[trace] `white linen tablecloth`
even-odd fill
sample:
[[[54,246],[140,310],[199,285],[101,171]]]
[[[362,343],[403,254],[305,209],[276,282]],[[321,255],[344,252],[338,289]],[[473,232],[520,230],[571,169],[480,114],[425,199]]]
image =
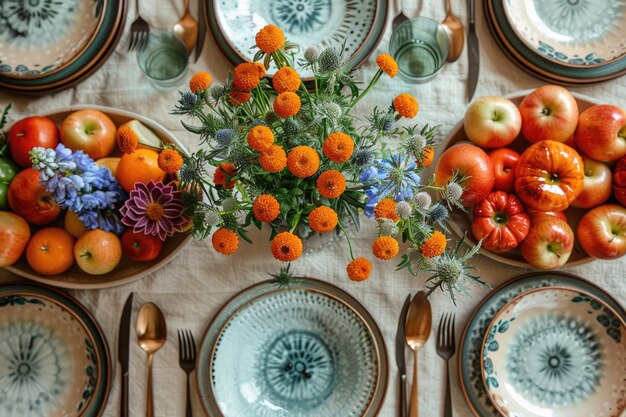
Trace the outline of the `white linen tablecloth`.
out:
[[[119,416],[119,370],[116,361],[117,328],[123,303],[132,290],[135,294],[133,322],[140,304],[146,301],[155,301],[165,313],[168,326],[168,342],[156,355],[154,363],[156,417],[170,417],[184,415],[184,375],[178,366],[177,329],[190,328],[199,340],[213,315],[228,299],[246,287],[270,277],[265,272],[277,272],[281,264],[270,255],[267,232],[254,232],[255,246],[243,242],[238,252],[228,258],[217,254],[203,242],[192,242],[171,263],[155,274],[125,286],[95,291],[70,291],[95,314],[107,337],[115,364],[114,382],[104,417]],[[127,52],[130,24],[136,17],[135,2],[130,1],[125,31],[117,48],[107,62],[90,78],[66,91],[38,98],[18,97],[0,93],[0,105],[13,102],[10,122],[48,110],[75,104],[99,104],[133,111],[154,119],[169,129],[192,149],[198,139],[183,129],[177,117],[169,114],[179,93],[155,91],[137,67],[135,54]],[[405,272],[394,272],[396,261],[374,261],[372,277],[364,283],[351,283],[346,276],[345,267],[348,261],[347,246],[344,238],[329,248],[313,251],[291,265],[295,272],[327,280],[350,292],[366,306],[377,321],[386,339],[391,369],[387,399],[380,415],[386,417],[397,416],[397,373],[395,367],[394,345],[397,317],[406,294],[423,289],[423,277],[415,278]],[[444,135],[463,117],[466,106],[467,57],[465,51],[458,62],[445,66],[440,75],[428,84],[415,86],[384,77],[358,110],[364,113],[376,105],[384,107],[400,92],[411,92],[421,104],[417,122],[441,124]],[[475,97],[486,95],[502,95],[519,90],[538,87],[544,83],[522,71],[503,55],[489,32],[482,10],[482,2],[477,1],[477,26],[481,52],[480,79]],[[435,337],[431,337],[420,355],[420,400],[421,416],[435,417],[443,413],[444,381],[444,363],[435,353]],[[590,279],[611,293],[623,303],[626,299],[626,258],[612,262],[598,261],[567,271]],[[133,334],[131,338],[131,415],[138,416],[145,413],[146,359]],[[169,29],[182,13],[182,1],[166,0],[142,0],[142,16],[156,29]],[[222,55],[209,32],[203,53],[198,62],[190,66],[189,76],[200,70],[210,71],[216,80],[224,80],[231,66]],[[574,90],[626,108],[626,77],[600,84]],[[500,264],[479,255],[475,261],[483,278],[494,286],[528,271]],[[404,11],[407,16],[421,15],[441,20],[445,16],[444,1],[405,0]],[[458,298],[456,334],[460,335],[470,313],[489,290],[477,287],[470,296]],[[457,365],[454,359],[451,365],[453,408],[455,417],[472,416],[459,387]],[[373,221],[364,219],[364,228],[358,236],[353,234],[356,256],[370,256],[371,244],[375,231]],[[432,296],[434,325],[438,324],[441,314],[455,309],[447,295],[439,292]],[[371,58],[359,73],[360,78],[369,79],[377,67]],[[457,0],[452,2],[456,13],[465,21],[466,2]],[[375,54],[388,51],[390,25]],[[201,417],[203,412],[194,392],[194,414]],[[12,279],[6,271],[0,269],[0,280]],[[390,20],[396,15],[395,6],[390,12]],[[191,10],[195,12],[197,3],[192,0]]]

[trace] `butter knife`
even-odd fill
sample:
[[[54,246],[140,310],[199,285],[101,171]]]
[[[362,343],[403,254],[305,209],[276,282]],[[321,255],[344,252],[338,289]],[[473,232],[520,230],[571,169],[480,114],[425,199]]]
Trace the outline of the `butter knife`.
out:
[[[399,397],[400,407],[400,417],[407,417],[406,384],[406,370],[405,351],[406,347],[405,332],[406,319],[411,299],[411,295],[409,294],[403,305],[398,322],[396,337],[396,363],[398,368],[399,378],[399,389],[400,393]]]
[[[120,417],[129,417],[129,354],[130,328],[132,308],[133,292],[128,297],[124,306],[120,322],[118,338],[118,357],[121,367],[121,374],[122,378],[120,404]]]
[[[475,0],[467,0],[468,14],[468,68],[468,78],[467,101],[470,102],[474,95],[477,85],[479,74],[479,66],[480,62],[479,57],[479,45],[476,32],[475,17]]]
[[[195,57],[194,62],[196,62],[201,54],[206,36],[206,22],[205,9],[207,0],[198,0],[198,14],[197,18],[198,24],[198,36],[196,45],[195,50]]]

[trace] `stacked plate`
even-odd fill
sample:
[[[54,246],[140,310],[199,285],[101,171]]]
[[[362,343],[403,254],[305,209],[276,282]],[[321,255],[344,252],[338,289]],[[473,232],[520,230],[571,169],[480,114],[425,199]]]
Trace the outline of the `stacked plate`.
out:
[[[113,51],[120,37],[124,25],[126,9],[126,0],[88,0],[79,2],[67,0],[27,2],[6,0],[0,8],[0,88],[13,93],[30,94],[43,94],[65,89],[79,82],[91,74],[102,65]]]
[[[484,8],[488,23],[494,37],[507,56],[523,69],[536,76],[550,82],[569,85],[584,85],[611,79],[626,74],[626,27],[623,23],[626,19],[626,0],[587,0],[583,1],[553,0],[538,1],[534,0],[484,0]]]
[[[18,282],[0,285],[0,415],[5,417],[42,416],[77,417],[97,417],[102,414],[109,394],[111,381],[111,361],[107,343],[102,331],[89,313],[74,299],[49,287]]]
[[[242,0],[207,0],[205,19],[219,47],[227,58],[234,65],[247,61],[252,61],[256,50],[251,48],[255,43],[255,34],[267,24],[274,24],[282,29],[288,39],[304,48],[315,46],[322,49],[332,46],[337,48],[357,66],[364,62],[375,49],[383,34],[388,11],[388,0],[341,0],[337,1],[325,0],[274,0],[264,1]],[[310,79],[312,75],[311,69],[303,69],[301,75],[303,79]],[[268,75],[272,75],[276,68],[270,68]]]
[[[607,293],[591,283],[572,275],[554,272],[526,274],[506,283],[491,293],[474,312],[463,334],[459,358],[460,382],[467,401],[474,414],[479,417],[519,416],[530,417],[582,417],[597,416],[618,417],[626,415],[626,335],[626,311]]]
[[[387,356],[383,336],[373,319],[360,303],[340,289],[322,281],[303,279],[298,284],[280,289],[275,282],[267,282],[248,288],[228,302],[213,320],[200,344],[197,385],[204,410],[210,417],[268,416],[323,417],[339,416],[350,417],[373,417],[378,414],[386,393],[388,374]]]

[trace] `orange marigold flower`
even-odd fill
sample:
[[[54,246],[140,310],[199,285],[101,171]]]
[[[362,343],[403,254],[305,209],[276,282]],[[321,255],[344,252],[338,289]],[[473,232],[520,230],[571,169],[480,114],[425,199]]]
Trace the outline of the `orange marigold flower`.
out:
[[[266,53],[270,53],[274,52],[279,49],[283,46],[285,42],[285,38],[284,34],[282,30],[276,26],[271,24],[264,27],[257,33],[255,38],[257,47],[262,51]]]
[[[421,157],[418,157],[417,164],[418,168],[420,166],[427,167],[431,165],[434,161],[435,151],[433,146],[429,146],[425,148],[424,148],[421,153]]]
[[[385,218],[396,222],[400,219],[396,211],[397,202],[390,198],[386,198],[378,202],[374,210],[374,215],[376,219],[381,218]]]
[[[332,162],[341,163],[347,161],[352,155],[354,148],[354,142],[350,136],[341,132],[335,132],[326,138],[323,144],[323,152]]]
[[[295,115],[299,112],[301,105],[301,101],[299,96],[293,92],[286,91],[280,94],[276,97],[273,104],[274,112],[282,118],[287,118]]]
[[[301,239],[295,235],[289,232],[281,232],[275,236],[271,243],[271,250],[275,259],[285,262],[291,262],[298,258],[302,253],[302,249],[303,247]]]
[[[255,62],[253,63],[256,67],[259,79],[263,78],[265,76],[266,72],[266,70],[264,64],[260,62]]]
[[[376,62],[380,69],[384,72],[390,77],[393,78],[398,72],[398,64],[392,56],[388,54],[382,54],[377,57]]]
[[[183,159],[180,153],[176,150],[171,148],[167,148],[160,152],[158,159],[158,166],[160,169],[168,174],[174,174],[182,168],[183,164]]]
[[[257,65],[253,63],[246,62],[235,66],[233,73],[233,86],[241,91],[249,91],[257,87],[260,81],[259,73],[259,69]]]
[[[251,96],[250,92],[234,90],[230,92],[230,94],[228,98],[229,103],[234,106],[238,106],[246,103],[250,100]]]
[[[447,244],[447,240],[444,234],[437,230],[420,246],[421,254],[426,258],[431,258],[439,256],[445,251]]]
[[[209,73],[205,72],[198,72],[190,79],[189,85],[191,92],[196,93],[200,90],[202,92],[206,90],[210,85],[212,81],[212,77]]]
[[[408,118],[412,118],[416,116],[419,108],[417,100],[413,96],[409,94],[404,93],[399,95],[393,100],[393,104],[395,111],[403,117]]]
[[[346,180],[344,176],[341,172],[334,170],[327,170],[320,174],[316,182],[317,189],[322,196],[329,199],[336,198],[343,194],[346,188]]]
[[[399,250],[399,245],[396,239],[390,236],[381,236],[375,240],[372,246],[372,250],[374,255],[378,258],[382,260],[386,260],[390,259],[394,257],[398,254]]]
[[[234,187],[235,181],[231,178],[237,175],[236,168],[234,164],[228,163],[222,163],[217,167],[215,171],[213,180],[215,185],[219,185],[224,186],[229,189]],[[230,180],[226,186],[226,182],[227,176]]]
[[[285,152],[281,146],[277,145],[271,145],[270,148],[262,152],[259,156],[259,162],[261,167],[266,171],[271,173],[275,173],[279,172],[284,169],[287,165],[287,156]]]
[[[298,146],[293,148],[292,148],[287,157],[287,165],[290,172],[295,176],[299,178],[306,178],[312,176],[318,171],[320,164],[320,158],[317,152],[312,148],[308,146]]]
[[[220,228],[213,234],[212,239],[212,245],[216,251],[225,255],[229,255],[233,253],[238,249],[239,245],[239,238],[237,234],[225,228]]]
[[[274,220],[280,213],[280,206],[277,200],[272,196],[268,194],[263,194],[258,196],[253,203],[253,207],[252,208],[255,218],[262,222],[268,223]]]
[[[274,135],[271,129],[266,126],[260,125],[251,129],[248,134],[247,139],[249,146],[253,149],[260,151],[266,151],[273,145],[274,141]]]
[[[370,277],[372,265],[370,261],[363,257],[359,257],[351,261],[348,265],[346,269],[348,274],[349,279],[353,281],[363,281]]]
[[[131,127],[126,125],[124,125],[117,130],[116,138],[119,149],[126,154],[130,154],[134,152],[137,147],[139,143],[139,138]]]
[[[283,67],[275,73],[272,79],[272,84],[275,90],[279,93],[288,92],[286,91],[295,92],[300,87],[301,83],[301,79],[299,75],[293,68],[289,67]]]
[[[321,206],[312,210],[308,217],[309,222],[309,226],[315,231],[319,233],[325,233],[334,230],[338,222],[338,216],[336,212],[331,208],[326,206]]]

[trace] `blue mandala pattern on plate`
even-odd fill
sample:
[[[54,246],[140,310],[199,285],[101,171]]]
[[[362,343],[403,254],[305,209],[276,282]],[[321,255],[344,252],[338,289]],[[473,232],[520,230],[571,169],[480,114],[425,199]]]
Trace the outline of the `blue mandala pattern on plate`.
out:
[[[332,11],[332,5],[330,0],[276,0],[270,2],[270,11],[272,18],[276,23],[280,27],[288,33],[301,34],[312,33],[322,28],[330,18]]]
[[[561,62],[570,64],[575,65],[593,65],[602,63],[607,61],[602,58],[598,58],[595,52],[591,52],[587,54],[583,57],[576,55],[570,57],[562,52],[556,51],[554,47],[542,41],[538,41],[538,45],[537,50],[545,55],[550,58],[557,60]]]

